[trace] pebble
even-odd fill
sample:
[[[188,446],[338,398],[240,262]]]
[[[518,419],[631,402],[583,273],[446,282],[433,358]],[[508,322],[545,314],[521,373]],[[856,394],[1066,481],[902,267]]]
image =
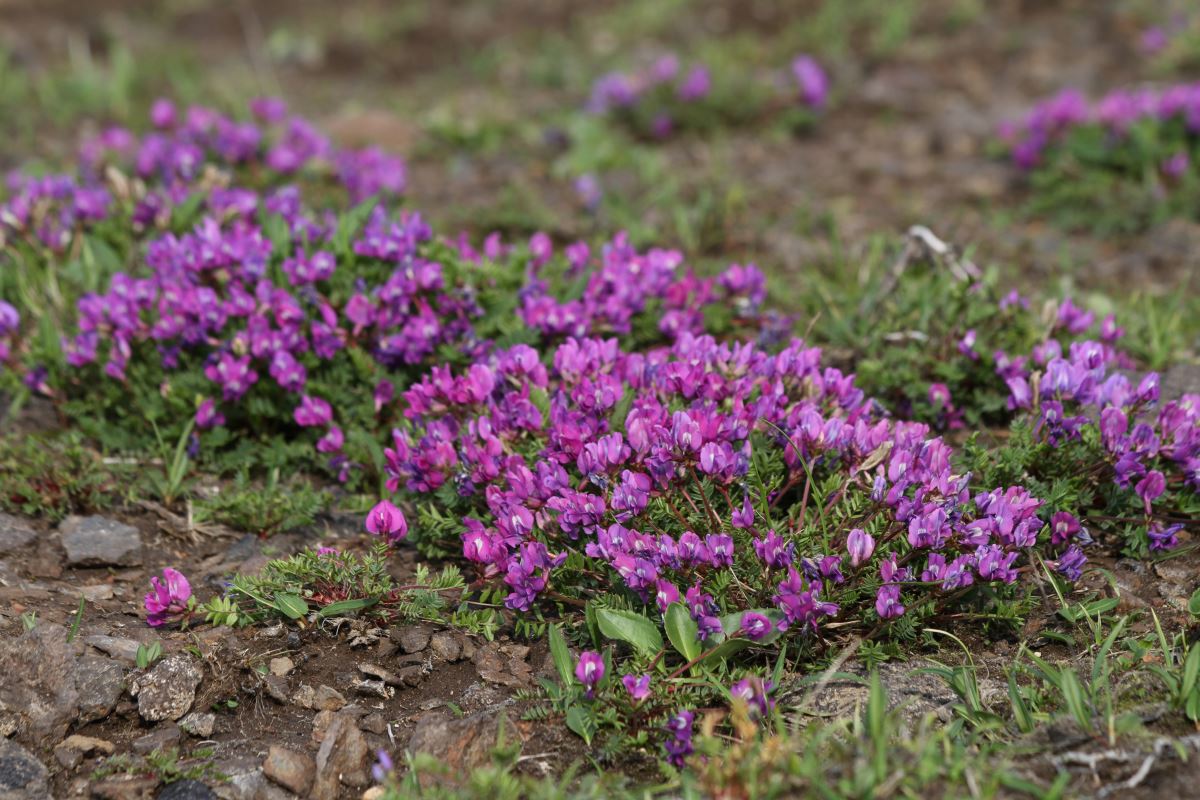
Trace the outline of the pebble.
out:
[[[107,654],[112,657],[126,662],[130,665],[135,665],[138,650],[140,643],[132,639],[102,635],[90,635],[82,639],[85,643]]]
[[[402,628],[394,629],[390,632],[390,638],[397,643],[404,652],[409,654],[418,652],[423,650],[429,645],[432,633],[428,627],[423,625],[414,625]]]
[[[64,768],[72,769],[80,763],[85,756],[95,753],[110,755],[115,752],[115,746],[112,742],[102,739],[79,735],[73,735],[68,737],[54,749],[55,758]]]
[[[167,723],[157,727],[149,733],[133,741],[132,748],[135,753],[145,755],[157,750],[165,750],[178,745],[182,738],[181,728],[173,723]]]
[[[8,800],[42,800],[49,796],[48,775],[46,767],[31,753],[16,742],[6,739],[0,739],[0,796]]]
[[[217,800],[217,796],[211,788],[197,780],[191,779],[183,779],[167,785],[158,794],[156,800]]]
[[[192,712],[183,717],[179,722],[180,727],[187,733],[192,736],[203,739],[212,736],[216,723],[216,715],[208,712]]]
[[[0,513],[0,554],[6,554],[19,549],[33,542],[37,537],[37,532],[26,522],[16,517],[6,514]]]
[[[327,731],[316,758],[316,773],[310,796],[314,800],[336,800],[339,794],[339,783],[363,789],[371,784],[368,769],[370,750],[352,715],[343,713],[335,716]]]
[[[75,567],[108,566],[136,566],[142,564],[142,546],[138,530],[131,526],[103,516],[70,517],[59,525],[63,546],[67,554],[67,565]]]
[[[124,689],[124,670],[119,663],[109,658],[93,655],[84,655],[77,660],[74,667],[76,686],[79,696],[79,723],[84,724],[104,719],[111,714],[118,702]]]
[[[137,697],[139,714],[146,721],[177,720],[187,713],[194,701],[196,692],[202,678],[202,673],[189,656],[178,654],[166,658],[159,662],[147,673],[136,680],[130,692]]]
[[[456,662],[462,658],[463,650],[462,644],[458,637],[448,632],[438,632],[431,637],[430,648],[434,656],[446,662]]]
[[[301,797],[307,795],[312,784],[316,769],[315,762],[311,756],[281,747],[272,745],[269,750],[267,757],[263,764],[263,773],[267,778]]]
[[[280,677],[284,677],[290,674],[294,670],[295,666],[294,662],[289,657],[277,657],[271,659],[269,663],[269,670],[271,674]]]

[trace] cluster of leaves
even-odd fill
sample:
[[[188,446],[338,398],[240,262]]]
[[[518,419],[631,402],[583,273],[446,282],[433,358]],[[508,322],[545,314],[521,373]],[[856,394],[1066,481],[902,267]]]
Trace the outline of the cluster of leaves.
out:
[[[129,486],[123,480],[122,465],[102,463],[100,457],[85,445],[83,438],[76,433],[60,435],[26,436],[8,435],[0,437],[0,509],[57,522],[71,513],[87,513],[105,509],[120,503],[126,495]]]
[[[330,502],[329,494],[302,482],[280,483],[278,469],[270,471],[265,483],[260,486],[254,484],[245,472],[239,473],[232,485],[224,488],[212,497],[200,500],[194,507],[197,522],[216,521],[237,530],[250,532],[262,536],[285,532],[311,524]]]
[[[136,756],[124,753],[108,757],[91,775],[91,780],[98,781],[117,775],[154,776],[161,784],[170,784],[185,780],[220,782],[228,781],[229,777],[220,771],[212,762],[215,751],[210,748],[196,748],[184,755],[177,747],[164,750],[155,750],[144,756]]]

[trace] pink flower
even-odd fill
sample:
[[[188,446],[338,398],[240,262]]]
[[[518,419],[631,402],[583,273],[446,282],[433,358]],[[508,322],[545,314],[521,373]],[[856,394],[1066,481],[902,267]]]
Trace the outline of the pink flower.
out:
[[[583,651],[580,656],[575,672],[576,677],[584,686],[586,690],[586,695],[589,699],[593,697],[596,686],[603,679],[605,672],[605,665],[603,659],[599,653],[592,651]]]
[[[632,674],[627,674],[622,677],[622,682],[625,688],[633,700],[635,704],[639,703],[649,695],[650,680],[651,676],[647,674],[636,676]]]
[[[372,508],[367,517],[365,524],[366,530],[373,534],[386,537],[390,544],[394,544],[406,538],[408,528],[406,520],[400,509],[385,499]]]
[[[192,595],[190,585],[186,578],[177,570],[167,567],[162,571],[162,581],[157,577],[150,578],[152,589],[144,598],[144,605],[147,612],[147,623],[154,627],[161,627],[176,618],[180,618],[188,612],[188,602]]]

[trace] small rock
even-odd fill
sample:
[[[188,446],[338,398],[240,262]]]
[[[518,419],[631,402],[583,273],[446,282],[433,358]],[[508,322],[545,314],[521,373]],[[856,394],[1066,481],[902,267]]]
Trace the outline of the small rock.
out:
[[[383,699],[389,699],[395,695],[395,689],[387,685],[383,680],[376,680],[364,679],[355,683],[354,688],[355,692],[360,695],[370,697],[375,697]]]
[[[273,745],[269,750],[268,755],[263,764],[263,774],[269,779],[298,795],[305,796],[312,784],[316,769],[315,763],[311,756]]]
[[[157,727],[149,733],[133,741],[132,748],[135,753],[142,755],[146,755],[152,752],[165,750],[178,745],[182,738],[182,732],[178,725],[168,723]]]
[[[107,740],[79,735],[71,735],[55,748],[54,753],[56,760],[65,768],[72,769],[78,765],[84,757],[93,753],[99,753],[103,755],[111,755],[115,750],[115,746]]]
[[[165,658],[146,674],[135,681],[130,693],[137,697],[139,714],[146,721],[177,720],[189,711],[195,699],[196,690],[202,680],[202,673],[189,656],[179,654]]]
[[[438,632],[431,637],[430,647],[434,656],[444,661],[453,662],[461,660],[463,648],[459,638],[448,632]]]
[[[301,684],[292,697],[291,702],[304,708],[313,708],[316,695],[315,690],[310,686],[306,684]]]
[[[269,670],[271,674],[279,677],[284,677],[290,674],[294,670],[295,666],[294,662],[289,658],[285,657],[279,657],[270,659],[269,666]]]
[[[402,685],[402,681],[400,677],[394,673],[384,668],[374,664],[368,663],[363,663],[359,665],[359,671],[366,675],[394,686]]]
[[[0,798],[7,800],[40,800],[49,796],[48,777],[47,769],[34,755],[17,743],[7,739],[0,739]]]
[[[336,800],[339,793],[339,783],[362,789],[370,784],[368,769],[370,750],[352,715],[339,714],[334,719],[326,733],[316,759],[316,775],[310,795],[313,800]]]
[[[160,781],[158,776],[123,776],[110,778],[97,782],[93,782],[90,787],[92,797],[102,800],[145,800],[151,797],[153,791],[158,785]]]
[[[70,517],[59,525],[63,546],[66,551],[68,566],[136,566],[142,564],[142,549],[140,535],[136,528],[102,516]]]
[[[8,514],[0,514],[0,554],[5,554],[21,548],[34,541],[37,537],[37,532],[23,520]]]
[[[178,724],[189,735],[200,738],[208,738],[213,734],[216,722],[216,715],[208,712],[192,712],[183,717]]]
[[[67,641],[67,630],[60,624],[42,623],[18,637],[0,642],[0,707],[18,715],[23,719],[21,727],[36,742],[57,743],[65,736],[68,727],[77,717],[79,694],[76,687],[74,665],[80,645]]]
[[[217,796],[210,787],[194,779],[183,779],[167,785],[158,794],[156,800],[216,800]]]
[[[124,686],[124,669],[114,660],[100,656],[84,655],[77,660],[74,667],[76,686],[79,696],[79,722],[83,724],[101,720],[111,714],[121,696]]]
[[[434,756],[456,773],[465,774],[473,768],[489,763],[496,742],[499,716],[495,711],[483,711],[457,719],[447,712],[430,712],[421,717],[412,735],[407,748],[411,753],[426,753]]]
[[[111,599],[114,595],[114,588],[111,584],[104,583],[85,586],[79,588],[79,595],[89,602],[97,602]]]
[[[268,695],[280,704],[286,705],[289,701],[290,685],[286,678],[282,678],[274,675],[268,675],[263,677],[263,684]]]
[[[297,650],[301,647],[302,643],[301,637],[297,631],[292,630],[288,632],[285,638],[285,642],[287,647],[292,650]]]
[[[318,745],[323,741],[329,727],[332,723],[334,718],[335,712],[331,711],[321,711],[314,716],[313,723],[313,730],[311,734],[311,740]]]
[[[335,689],[326,685],[321,685],[315,692],[311,707],[317,710],[323,710],[336,711],[344,707],[347,701],[343,695]]]
[[[405,653],[416,653],[423,650],[429,645],[432,633],[428,627],[423,625],[415,625],[392,630],[390,634],[392,640],[396,642]]]
[[[382,714],[378,712],[373,712],[366,715],[360,720],[359,725],[362,730],[381,736],[385,735],[387,728],[387,724],[386,720]]]
[[[136,658],[140,643],[132,639],[100,635],[90,635],[82,639],[85,643],[107,654],[112,657],[125,662],[131,666],[136,664]]]
[[[251,756],[244,755],[215,761],[213,766],[228,778],[212,787],[219,800],[295,800],[296,795],[267,780],[262,769],[262,759]]]

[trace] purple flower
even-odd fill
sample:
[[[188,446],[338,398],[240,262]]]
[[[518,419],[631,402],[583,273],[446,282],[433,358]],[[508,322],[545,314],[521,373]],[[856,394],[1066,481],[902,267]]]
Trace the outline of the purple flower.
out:
[[[1162,551],[1174,549],[1178,544],[1177,533],[1183,528],[1183,524],[1175,524],[1164,528],[1162,524],[1156,521],[1151,523],[1147,531],[1147,536],[1149,540],[1149,550],[1154,551]]]
[[[213,398],[207,398],[202,401],[197,409],[195,416],[195,423],[197,428],[204,430],[223,425],[225,424],[225,419],[223,415],[216,410]]]
[[[1164,175],[1172,179],[1177,179],[1183,177],[1188,171],[1190,167],[1190,159],[1189,154],[1185,151],[1180,151],[1171,156],[1163,161],[1161,168]]]
[[[731,523],[734,528],[744,529],[754,527],[755,512],[748,493],[743,495],[743,502],[740,510],[733,510],[732,515]]]
[[[1071,544],[1063,554],[1053,563],[1055,570],[1072,582],[1079,580],[1082,574],[1082,569],[1088,560],[1081,550],[1076,544]]]
[[[694,717],[694,712],[684,710],[676,713],[669,718],[666,727],[668,737],[664,744],[668,757],[668,762],[677,768],[682,768],[688,755],[694,752],[692,740]]]
[[[647,674],[637,676],[630,674],[622,676],[622,683],[636,705],[649,696],[651,675]]]
[[[765,537],[753,539],[753,546],[756,554],[764,566],[774,569],[787,567],[793,560],[795,544],[787,542],[774,531],[769,531]]]
[[[874,538],[861,529],[856,528],[851,530],[847,537],[847,550],[853,567],[858,567],[870,558],[873,553],[875,546]]]
[[[385,750],[381,749],[377,751],[377,761],[372,768],[372,776],[376,783],[382,783],[390,777],[394,770],[394,764],[389,754]]]
[[[907,609],[900,603],[900,587],[895,584],[886,584],[879,587],[876,597],[875,608],[880,617],[885,620],[897,618],[903,615]]]
[[[826,102],[828,93],[828,79],[823,69],[811,56],[801,55],[794,60],[791,67],[793,75],[799,87],[801,98],[806,105],[817,110],[823,108]]]
[[[317,443],[316,448],[319,452],[326,453],[337,453],[342,450],[344,443],[344,434],[340,427],[333,425],[327,432]]]
[[[770,619],[764,615],[754,612],[745,612],[741,618],[740,633],[752,641],[760,641],[775,629]]]
[[[756,676],[752,676],[734,683],[730,691],[732,697],[741,699],[746,703],[752,719],[758,719],[766,716],[774,706],[774,702],[768,696],[774,687],[772,683]]]
[[[408,530],[407,522],[402,512],[388,500],[384,499],[374,506],[368,514],[365,523],[366,530],[373,534],[386,537],[390,545],[405,539]]]
[[[154,627],[161,627],[176,618],[180,618],[188,612],[189,601],[192,595],[190,585],[186,578],[177,570],[168,567],[163,569],[161,582],[158,577],[151,577],[152,590],[144,596],[144,605],[147,612],[147,623]]]
[[[1166,484],[1164,474],[1157,470],[1150,470],[1135,486],[1135,493],[1143,500],[1145,512],[1150,514],[1152,502],[1164,493]]]
[[[692,102],[702,99],[708,95],[711,89],[711,79],[708,69],[702,65],[697,65],[692,68],[684,78],[678,89],[678,97],[685,102]]]
[[[317,427],[327,425],[332,419],[332,409],[328,402],[320,398],[304,395],[301,399],[300,405],[294,410],[294,419],[297,424],[303,427]]]
[[[1076,534],[1081,530],[1081,525],[1074,515],[1064,511],[1053,513],[1051,520],[1051,543],[1057,546],[1065,544]]]
[[[599,653],[592,651],[583,651],[580,655],[575,671],[576,677],[585,688],[586,698],[593,698],[595,689],[604,676],[605,672],[605,665],[602,657]]]

